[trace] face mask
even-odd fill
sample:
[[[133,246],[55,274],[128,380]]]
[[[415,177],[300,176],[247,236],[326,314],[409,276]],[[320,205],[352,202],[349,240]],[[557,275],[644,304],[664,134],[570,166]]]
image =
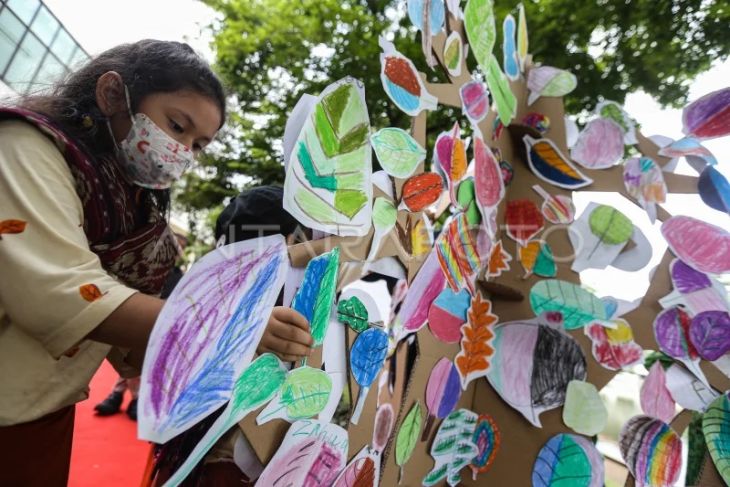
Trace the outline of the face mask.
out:
[[[174,181],[180,178],[183,173],[192,162],[194,158],[193,152],[186,146],[175,140],[143,113],[132,114],[128,91],[125,85],[125,92],[129,114],[132,122],[131,129],[125,138],[116,147],[117,158],[128,176],[130,181],[137,185],[152,189],[168,189]],[[114,138],[108,118],[107,125],[113,140]]]

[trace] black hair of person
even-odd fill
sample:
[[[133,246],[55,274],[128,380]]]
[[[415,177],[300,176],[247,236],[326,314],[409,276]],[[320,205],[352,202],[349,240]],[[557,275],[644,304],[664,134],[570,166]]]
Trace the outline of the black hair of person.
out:
[[[287,236],[296,232],[299,225],[296,219],[283,208],[283,188],[276,186],[258,186],[243,191],[230,202],[218,217],[215,227],[215,239],[226,236],[226,244],[259,237],[278,234]]]
[[[225,91],[220,80],[206,61],[187,44],[178,42],[153,40],[147,39],[114,47],[96,56],[52,87],[48,93],[27,95],[21,99],[19,106],[43,114],[59,126],[63,131],[85,147],[92,156],[100,158],[114,153],[114,145],[105,123],[105,117],[96,104],[96,87],[99,77],[109,71],[118,72],[129,91],[132,112],[135,113],[142,100],[148,95],[186,90],[208,97],[219,107],[221,115],[220,128],[226,119]],[[159,210],[164,214],[169,210],[170,190],[148,190]]]

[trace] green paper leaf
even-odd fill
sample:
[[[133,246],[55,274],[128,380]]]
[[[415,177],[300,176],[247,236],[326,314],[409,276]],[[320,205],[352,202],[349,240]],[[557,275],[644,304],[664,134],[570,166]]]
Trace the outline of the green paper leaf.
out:
[[[606,205],[599,205],[590,213],[589,222],[591,232],[598,237],[600,241],[606,244],[613,245],[626,243],[630,238],[633,233],[633,225],[630,219],[614,208]]]
[[[488,70],[489,61],[496,41],[496,27],[492,0],[468,0],[464,12],[464,26],[471,51],[478,63],[485,72]]]
[[[396,438],[395,454],[396,464],[402,468],[411,456],[418,442],[422,426],[422,416],[420,403],[416,402],[411,409],[403,421]]]
[[[399,128],[388,127],[380,130],[372,135],[370,140],[379,162],[383,169],[390,175],[397,178],[407,178],[411,176],[417,168],[420,163],[424,161],[427,153],[425,149],[409,134],[405,131]]]
[[[280,401],[282,405],[286,407],[288,417],[293,420],[308,418],[320,413],[328,402],[332,386],[332,382],[330,376],[322,370],[304,366],[294,370],[289,373],[282,388]]]
[[[702,426],[706,443],[715,466],[726,483],[730,483],[730,398],[726,392],[713,401],[708,408],[704,416]]]
[[[478,454],[478,449],[472,438],[476,425],[478,417],[474,412],[464,409],[458,409],[447,416],[442,423],[431,446],[431,454],[435,462],[434,468],[429,472],[423,480],[423,486],[431,486],[436,484],[446,477],[449,485],[454,486],[461,481],[460,470],[471,463],[472,459]]]
[[[368,320],[369,318],[367,309],[360,300],[355,295],[350,298],[339,301],[337,311],[337,317],[340,322],[347,325],[355,331],[359,333],[368,328]]]
[[[330,258],[321,283],[315,303],[312,320],[310,324],[311,332],[315,345],[319,345],[323,342],[330,316],[332,303],[333,303],[338,279],[339,261],[339,255],[340,251],[339,247],[335,247],[330,253]]]
[[[607,320],[604,303],[591,293],[576,284],[556,279],[550,279],[537,282],[530,291],[530,303],[533,310],[536,315],[546,312],[559,311],[563,316],[565,329],[576,329],[596,320]]]
[[[511,90],[509,82],[506,76],[502,71],[496,58],[493,54],[490,54],[489,60],[485,72],[488,87],[496,105],[498,114],[502,125],[506,127],[510,124],[516,112],[517,104],[516,98]]]

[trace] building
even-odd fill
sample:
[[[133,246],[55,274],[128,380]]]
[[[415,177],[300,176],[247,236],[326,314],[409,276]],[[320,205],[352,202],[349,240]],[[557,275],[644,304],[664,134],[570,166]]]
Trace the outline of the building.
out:
[[[89,59],[89,55],[41,0],[0,0],[0,96],[13,93],[25,94],[42,90],[61,78],[75,66]]]

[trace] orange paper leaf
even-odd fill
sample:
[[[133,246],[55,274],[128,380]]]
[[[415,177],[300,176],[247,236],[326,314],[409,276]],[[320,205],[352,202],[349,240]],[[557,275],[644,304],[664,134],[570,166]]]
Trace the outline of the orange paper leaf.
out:
[[[92,284],[87,284],[79,287],[79,292],[83,299],[89,302],[92,302],[100,298],[104,295],[96,285]]]
[[[27,224],[25,221],[14,219],[9,219],[0,221],[0,239],[2,239],[2,234],[17,234],[22,233],[25,229]]]
[[[494,336],[492,328],[498,321],[498,317],[492,311],[491,301],[483,299],[478,292],[472,300],[468,315],[468,322],[462,328],[461,350],[455,358],[455,362],[464,390],[470,381],[476,378],[485,376],[490,365],[489,358],[495,353],[491,343]]]
[[[501,273],[510,269],[509,263],[513,258],[504,249],[501,240],[495,243],[491,250],[488,266],[488,276],[493,277],[498,277]]]

